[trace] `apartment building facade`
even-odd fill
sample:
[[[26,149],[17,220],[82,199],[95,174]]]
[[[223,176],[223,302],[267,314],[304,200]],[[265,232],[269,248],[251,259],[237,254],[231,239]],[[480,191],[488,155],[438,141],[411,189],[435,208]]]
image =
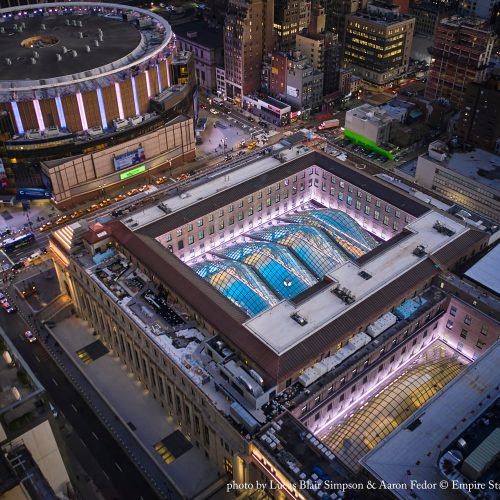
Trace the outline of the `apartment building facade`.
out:
[[[462,105],[467,85],[472,82],[482,82],[486,80],[489,70],[488,66],[496,38],[491,28],[486,24],[484,20],[457,16],[453,16],[442,20],[436,27],[432,52],[433,61],[431,65],[425,91],[425,97],[429,99],[436,99],[443,98],[448,100],[457,107]]]

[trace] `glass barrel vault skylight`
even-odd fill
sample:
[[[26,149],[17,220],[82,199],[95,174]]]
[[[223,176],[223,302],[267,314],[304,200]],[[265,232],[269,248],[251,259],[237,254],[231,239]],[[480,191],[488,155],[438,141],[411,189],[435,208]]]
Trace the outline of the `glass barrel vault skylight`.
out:
[[[288,247],[317,277],[321,278],[338,265],[348,260],[346,256],[340,251],[326,235],[317,228],[300,225],[293,224],[272,227],[249,235],[252,238],[277,243]]]
[[[222,260],[194,266],[193,269],[196,273],[207,281],[215,288],[227,298],[246,312],[249,316],[253,316],[278,303],[278,299],[276,297],[250,267],[239,262],[234,262]]]
[[[287,248],[271,243],[247,243],[229,247],[215,252],[218,257],[239,261],[253,267],[274,292],[281,298],[290,299],[294,297],[316,283],[317,281],[314,277]]]
[[[289,215],[282,218],[283,221],[309,225],[323,229],[351,258],[357,258],[370,251],[378,245],[377,241],[352,218],[343,212],[338,210],[328,209],[317,209]]]
[[[210,251],[213,260],[193,265],[194,271],[208,282],[223,295],[252,317],[275,305],[281,300],[290,300],[312,286],[337,267],[352,259],[358,258],[377,246],[377,241],[350,216],[340,211],[331,209],[314,209],[283,216],[278,224],[259,228],[242,236],[253,241],[231,244],[224,248],[215,249]]]

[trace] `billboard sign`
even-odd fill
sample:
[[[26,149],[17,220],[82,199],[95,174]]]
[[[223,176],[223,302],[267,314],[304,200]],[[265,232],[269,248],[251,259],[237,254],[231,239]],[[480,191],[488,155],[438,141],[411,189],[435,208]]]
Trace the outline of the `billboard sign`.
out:
[[[133,169],[124,173],[120,174],[120,180],[124,180],[144,172],[146,171],[146,167],[147,166],[143,165],[141,166]]]
[[[115,170],[119,171],[132,166],[141,162],[145,161],[145,154],[144,149],[145,148],[141,147],[131,151],[114,157],[113,160]]]
[[[300,96],[300,92],[297,88],[290,86],[287,85],[287,95],[291,96],[292,97],[298,97]]]
[[[23,200],[50,199],[52,195],[51,191],[43,188],[17,188],[16,192],[16,198],[19,200]]]

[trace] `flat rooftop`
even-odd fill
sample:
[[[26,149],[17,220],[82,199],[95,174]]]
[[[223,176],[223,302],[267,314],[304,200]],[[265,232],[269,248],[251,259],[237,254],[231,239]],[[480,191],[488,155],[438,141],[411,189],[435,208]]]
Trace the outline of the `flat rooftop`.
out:
[[[265,97],[263,100],[263,101],[276,107],[280,109],[284,109],[290,106],[289,104],[283,102],[271,97]]]
[[[210,365],[210,359],[203,351],[203,346],[207,338],[195,322],[189,320],[168,298],[161,288],[156,285],[123,254],[114,248],[92,255],[83,245],[73,256],[89,276],[104,293],[117,303],[121,309],[153,343],[175,363],[177,367],[205,393],[217,410],[229,416],[230,411],[227,393],[236,401],[245,404],[243,397],[225,383],[218,370],[214,370]],[[265,414],[259,410],[246,408],[258,422],[265,422]],[[55,240],[64,241],[66,230],[63,228],[53,233]],[[106,227],[108,234],[115,232],[114,226]],[[227,385],[224,392],[220,391],[219,386]],[[104,231],[100,224],[98,231]]]
[[[173,30],[177,37],[200,46],[212,49],[223,49],[223,31],[222,29],[210,27],[207,22],[200,20],[176,25]]]
[[[406,15],[395,15],[385,16],[381,14],[378,15],[374,12],[369,12],[365,10],[362,10],[349,15],[353,18],[362,19],[365,23],[377,24],[385,26],[389,26],[395,24],[410,20],[413,17]]]
[[[156,238],[173,229],[237,200],[246,195],[315,165],[369,192],[373,195],[400,208],[417,217],[429,210],[424,204],[390,187],[374,178],[347,166],[329,156],[300,145],[289,148],[277,143],[273,148],[271,155],[260,156],[259,152],[246,156],[240,161],[233,162],[220,168],[201,183],[193,184],[189,179],[180,186],[180,194],[167,197],[164,203],[170,211],[169,215],[156,206],[130,215],[122,222],[128,227],[145,235]],[[283,161],[275,157],[275,153],[283,155]]]
[[[364,457],[360,461],[363,466],[378,479],[390,483],[399,484],[404,483],[408,487],[390,490],[393,494],[402,499],[424,498],[430,500],[456,499],[460,497],[460,492],[456,490],[438,488],[412,491],[410,485],[411,479],[421,484],[425,482],[438,485],[440,480],[444,479],[439,470],[438,459],[445,448],[476,420],[481,407],[484,409],[493,404],[500,394],[500,387],[498,383],[498,367],[500,363],[500,342],[497,341],[483,356],[469,366],[430,401],[422,407]]]
[[[484,150],[480,149],[475,149],[474,151],[461,153],[455,153],[441,162],[432,158],[426,153],[422,156],[428,160],[445,167],[458,174],[497,191],[500,191],[500,157]]]
[[[500,268],[500,244],[498,244],[483,257],[465,272],[464,276],[468,278],[482,287],[491,291],[495,294],[500,297],[500,274],[498,271]],[[496,269],[498,272],[491,272]]]
[[[95,15],[77,15],[70,14],[62,16],[25,17],[0,23],[5,31],[0,34],[0,64],[2,80],[40,80],[79,73],[103,66],[118,60],[133,52],[141,41],[141,33],[133,24],[112,18]],[[98,39],[98,28],[103,31],[103,40],[96,48],[93,41]],[[67,26],[65,20],[81,22],[83,27]],[[52,43],[37,42],[35,38],[31,44],[27,42],[31,37],[40,37]],[[22,21],[26,27],[20,32],[14,29],[14,25],[19,25]],[[30,61],[36,50],[38,57],[35,64]],[[62,60],[57,62],[56,54],[61,54]],[[77,57],[72,56],[72,49],[77,51]],[[84,51],[87,44],[90,48],[90,52]],[[6,58],[11,60],[11,66],[6,63]],[[79,38],[78,32],[83,33],[83,38]],[[63,46],[68,50],[65,54]],[[41,28],[44,23],[45,29]]]
[[[123,222],[113,221],[113,233],[139,260],[143,260],[182,297],[237,347],[244,352],[272,377],[282,377],[314,359],[315,355],[330,347],[334,342],[343,340],[346,332],[377,319],[383,312],[387,303],[391,303],[412,287],[429,280],[440,271],[436,261],[445,266],[459,253],[482,238],[484,234],[469,228],[447,216],[429,210],[427,206],[377,179],[345,166],[327,156],[300,146],[284,148],[275,155],[256,156],[240,167],[222,166],[220,170],[202,181],[186,182],[179,193],[162,201],[163,210],[156,206],[126,217]],[[323,280],[291,300],[280,302],[271,309],[251,318],[171,253],[158,243],[167,233],[216,211],[248,195],[314,166],[319,167],[332,174],[411,214],[414,220],[397,234],[354,262],[338,267]],[[356,299],[348,304],[331,292],[336,283],[351,290]],[[433,228],[437,220],[452,232],[450,236]],[[421,244],[425,252],[419,258],[412,253]],[[302,325],[290,316],[295,313],[305,319]],[[369,280],[358,275],[362,270],[371,276]],[[135,237],[131,239],[128,232],[133,230]],[[153,254],[158,256],[159,261],[154,263]]]
[[[395,244],[365,262],[346,262],[327,275],[327,279],[332,283],[297,305],[289,301],[282,301],[277,305],[248,320],[244,326],[277,353],[281,355],[342,315],[346,315],[363,301],[378,293],[384,288],[394,286],[390,285],[404,273],[410,272],[423,262],[422,258],[413,254],[413,250],[420,245],[424,246],[427,253],[432,254],[438,251],[444,246],[468,231],[465,226],[434,211],[430,211],[407,225],[408,234]],[[332,292],[332,288],[337,283],[342,287],[346,287],[356,295],[356,301],[352,304],[347,304]],[[451,237],[439,232],[433,227],[438,219],[455,233]],[[302,326],[291,317],[295,313],[308,322]],[[363,271],[372,277],[366,280],[359,274]]]

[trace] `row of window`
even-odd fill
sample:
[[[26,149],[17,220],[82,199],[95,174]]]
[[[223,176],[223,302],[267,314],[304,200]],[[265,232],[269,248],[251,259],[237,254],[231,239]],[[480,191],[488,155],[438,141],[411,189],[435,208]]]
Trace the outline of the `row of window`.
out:
[[[152,353],[146,353],[138,349],[125,337],[117,333],[117,326],[113,326],[109,340],[114,349],[122,353],[122,359],[130,361],[129,367],[141,378],[149,380],[153,392],[158,391],[160,398],[166,397],[171,409],[176,408],[178,416],[183,416],[190,429],[192,424],[195,432],[201,436],[202,427],[198,415],[194,414],[191,421],[191,409],[186,403],[183,409],[180,394],[174,394],[176,385],[167,381],[166,371],[159,368],[160,359],[153,361],[147,354],[154,354],[156,358],[160,358],[157,349],[150,349]],[[88,299],[88,294],[84,291],[78,294],[82,297],[81,303],[86,307],[86,317],[94,319],[94,327],[98,328],[102,333],[110,333],[102,312],[95,304]],[[210,434],[215,435],[216,433],[206,425],[203,425],[203,441],[206,447],[211,447]],[[130,332],[134,330],[122,324],[120,330]],[[183,397],[193,402],[195,395],[194,390],[191,386],[191,398]],[[232,454],[232,450],[229,450],[229,445],[221,440],[221,444]],[[175,369],[171,367],[173,379],[177,377]],[[137,342],[144,340],[137,331]],[[187,383],[181,375],[181,384],[186,387]],[[166,370],[167,364],[165,357],[161,357]],[[201,398],[201,406],[205,406],[205,401]],[[146,342],[146,349],[151,346]],[[178,425],[182,426],[182,422],[178,421]],[[120,315],[117,319],[119,322]]]
[[[419,320],[410,328],[407,328],[402,334],[397,336],[380,349],[377,356],[370,363],[370,359],[366,359],[363,364],[356,367],[349,372],[349,376],[343,376],[338,382],[331,385],[327,390],[320,395],[317,395],[313,402],[312,407],[317,406],[321,400],[324,400],[330,397],[334,390],[337,390],[343,386],[346,382],[365,370],[375,361],[379,359],[387,353],[385,352],[391,350],[399,343],[407,339],[410,334],[410,329],[415,332],[422,326],[430,321],[431,315],[433,318],[443,310],[441,306],[434,311],[427,313],[423,320]],[[306,414],[308,407],[306,404],[301,410],[302,414]],[[422,337],[423,339],[427,338],[428,332],[425,330]],[[413,339],[412,347],[416,345],[418,338],[417,340],[417,337]],[[438,323],[437,320],[433,326],[433,330],[437,329]],[[338,351],[342,346],[342,342],[335,347]],[[402,354],[406,352],[406,347],[403,347]],[[383,368],[383,363],[379,368],[379,373]],[[329,356],[331,353],[327,353],[325,357]]]
[[[280,203],[281,200],[289,197],[289,189],[280,192],[282,188],[297,183],[299,178],[305,178],[307,172],[303,171],[299,174],[260,191],[255,195],[251,194],[246,197],[247,203],[253,203],[255,199],[263,199],[264,192],[269,196],[275,191],[274,197],[267,196],[265,203],[266,207],[270,207],[273,203]],[[363,202],[372,203],[372,195],[364,192],[330,174],[330,195],[334,197],[337,186],[343,190],[347,189],[347,194],[345,199],[347,206],[353,206],[358,210],[362,210]],[[199,219],[195,222],[188,223],[185,227],[181,227],[176,230],[176,237],[182,237],[185,229],[188,233],[194,231],[195,226],[202,227],[206,221],[213,222],[217,215],[219,219],[232,212],[237,208],[243,208],[245,198],[239,199],[239,201],[208,215]],[[401,211],[396,209],[386,202],[383,209],[386,213],[394,212],[394,218],[401,219]],[[298,186],[292,186],[290,195],[295,196],[298,191],[304,191],[306,187],[305,182],[300,182]],[[322,171],[321,191],[326,192],[328,188],[327,173]],[[319,187],[319,179],[309,178],[308,187]],[[309,174],[319,176],[318,167],[311,167]],[[375,199],[375,208],[383,208],[381,199]],[[380,220],[380,210],[374,210],[373,216],[375,220]],[[238,213],[238,221],[243,220],[246,215],[241,209]],[[198,230],[198,240],[204,239],[205,235],[204,230]],[[337,195],[339,201],[344,201],[344,191],[339,191]],[[385,216],[381,219],[384,225],[389,226],[389,217]],[[165,236],[166,243],[172,241],[172,234],[168,232]],[[364,213],[370,216],[371,206],[364,206]],[[261,211],[263,207],[262,202],[258,202],[256,208],[257,212]],[[248,216],[254,215],[254,207],[248,207]],[[234,224],[234,218],[230,216],[227,221],[229,225]],[[396,232],[399,228],[399,223],[393,222],[393,228]],[[194,236],[188,236],[188,244],[194,243]],[[214,225],[208,227],[209,234],[214,234]],[[224,229],[224,221],[219,221],[219,230]],[[411,217],[406,214],[405,219],[406,224],[411,221]],[[352,197],[356,196],[356,202]]]
[[[360,381],[352,385],[348,391],[345,391],[335,397],[335,400],[330,401],[326,407],[326,413],[332,412],[334,404],[342,405],[344,401],[353,397],[356,392],[366,385],[370,377],[377,376],[386,369],[393,370],[393,366],[397,358],[401,365],[404,361],[403,355],[413,355],[412,349],[416,347],[418,341],[420,336],[413,338],[410,349],[408,349],[409,345],[404,345],[398,353],[394,353],[388,360],[381,363],[378,367],[376,372],[367,373]],[[313,421],[316,422],[320,420],[322,410],[318,410],[313,416]],[[422,335],[421,340],[421,348],[428,335],[428,330],[425,330]],[[320,401],[320,396],[317,396],[314,401],[314,406],[318,405]],[[328,390],[327,397],[333,393],[333,385]],[[301,408],[302,414],[305,414],[307,410],[307,405]],[[345,384],[345,377],[342,377],[340,387]],[[385,347],[381,351],[381,356],[385,353]],[[310,426],[310,422],[304,422],[305,426]],[[393,339],[392,349],[397,339]],[[434,326],[434,329],[437,329],[437,321]],[[356,370],[353,370],[353,377],[356,373]],[[367,362],[365,360],[365,368]]]

